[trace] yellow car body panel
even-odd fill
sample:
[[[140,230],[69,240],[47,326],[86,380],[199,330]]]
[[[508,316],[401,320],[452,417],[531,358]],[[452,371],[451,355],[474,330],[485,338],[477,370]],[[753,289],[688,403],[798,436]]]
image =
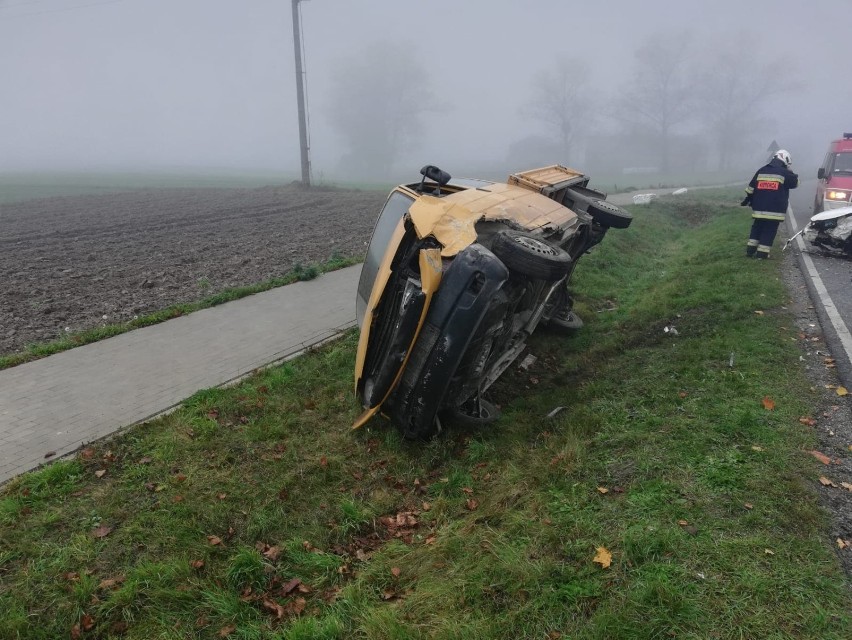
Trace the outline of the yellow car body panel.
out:
[[[577,214],[561,204],[539,193],[534,192],[527,188],[499,183],[495,183],[485,188],[469,189],[440,198],[427,195],[419,196],[408,212],[420,238],[434,236],[443,247],[441,253],[442,257],[451,257],[475,241],[477,236],[475,226],[478,221],[508,221],[515,227],[526,230],[538,229],[544,227],[569,227],[577,220]]]
[[[390,265],[399,244],[404,234],[404,227],[403,220],[400,220],[393,233],[378,270],[376,278],[360,328],[359,342],[356,353],[355,375],[356,383],[360,379],[366,358],[366,354],[374,310],[380,300],[391,274]]]

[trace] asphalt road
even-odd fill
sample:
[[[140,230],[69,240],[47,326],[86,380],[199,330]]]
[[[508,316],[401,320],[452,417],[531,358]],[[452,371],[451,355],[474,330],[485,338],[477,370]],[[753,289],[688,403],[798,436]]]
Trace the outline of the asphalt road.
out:
[[[796,253],[813,301],[818,312],[827,343],[836,362],[840,379],[846,387],[852,389],[852,316],[852,260],[825,254],[820,249],[810,246],[800,235],[788,249]],[[806,225],[812,215],[816,184],[816,179],[805,179],[791,194],[787,225],[788,234],[780,233],[776,245],[780,242],[781,247],[788,236],[792,236]]]

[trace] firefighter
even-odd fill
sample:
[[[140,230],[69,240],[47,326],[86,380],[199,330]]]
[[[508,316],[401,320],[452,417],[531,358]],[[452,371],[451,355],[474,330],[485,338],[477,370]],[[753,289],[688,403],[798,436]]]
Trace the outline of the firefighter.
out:
[[[747,257],[768,258],[780,222],[784,220],[789,201],[789,191],[798,186],[798,176],[789,169],[792,162],[789,152],[783,149],[776,152],[768,164],[758,170],[745,190],[747,195],[740,206],[751,206],[753,222],[746,250]]]

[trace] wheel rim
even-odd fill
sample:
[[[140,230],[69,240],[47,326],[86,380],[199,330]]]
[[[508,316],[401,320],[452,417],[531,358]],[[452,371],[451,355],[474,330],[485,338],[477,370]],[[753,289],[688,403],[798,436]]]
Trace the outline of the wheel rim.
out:
[[[554,256],[557,255],[556,250],[548,244],[535,238],[527,236],[515,236],[514,239],[516,243],[535,253],[542,255]]]

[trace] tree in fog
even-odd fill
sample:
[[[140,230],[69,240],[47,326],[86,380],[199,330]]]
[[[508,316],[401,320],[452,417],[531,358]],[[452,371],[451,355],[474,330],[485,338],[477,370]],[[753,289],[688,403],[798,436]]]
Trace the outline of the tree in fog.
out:
[[[334,71],[328,111],[329,122],[342,138],[349,150],[343,159],[344,170],[362,175],[387,175],[402,148],[417,138],[423,127],[422,115],[435,107],[427,71],[407,46],[397,43],[375,43],[341,61]]]
[[[631,81],[618,98],[613,114],[618,119],[633,126],[639,132],[649,132],[657,141],[659,162],[661,171],[668,171],[670,167],[670,150],[672,135],[692,118],[694,111],[694,85],[689,62],[689,36],[681,33],[664,33],[650,37],[636,50]]]
[[[750,37],[745,33],[715,46],[716,51],[709,56],[700,74],[699,95],[700,115],[715,143],[720,170],[728,169],[741,153],[759,143],[759,136],[766,133],[772,123],[768,120],[764,109],[773,99],[793,89],[796,83],[795,72],[789,61],[778,56],[765,56],[760,53]]]
[[[563,164],[569,162],[574,148],[590,130],[594,114],[590,86],[590,74],[587,64],[582,60],[562,58],[553,66],[540,71],[533,77],[530,100],[521,110],[522,115],[532,118],[544,124],[547,132],[558,147],[561,154]]]

